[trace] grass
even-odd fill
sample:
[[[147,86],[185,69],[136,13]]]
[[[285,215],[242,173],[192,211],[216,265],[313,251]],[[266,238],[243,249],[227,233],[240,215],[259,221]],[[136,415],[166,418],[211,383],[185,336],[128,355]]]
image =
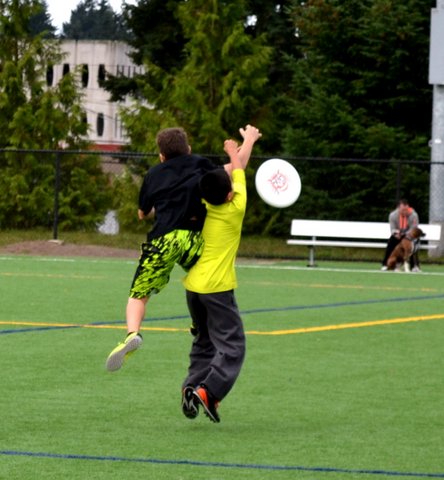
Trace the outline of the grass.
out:
[[[118,235],[106,235],[91,231],[90,232],[76,231],[58,232],[58,238],[66,242],[85,245],[100,245],[118,248],[130,248],[138,249],[140,242],[144,241],[144,234],[122,232]],[[26,241],[49,240],[53,238],[53,234],[52,230],[40,229],[32,230],[5,230],[0,233],[0,247],[15,243]]]
[[[221,424],[212,424],[202,415],[193,422],[182,416],[179,404],[180,386],[186,372],[190,338],[180,270],[175,270],[167,290],[150,301],[143,346],[118,373],[110,374],[103,369],[106,356],[123,335],[123,317],[129,283],[136,265],[131,261],[115,259],[58,259],[22,256],[0,257],[0,338],[2,434],[0,438],[0,479],[153,479],[258,480],[387,479],[395,476],[416,478],[433,473],[444,479],[442,432],[444,427],[443,399],[444,269],[430,264],[422,275],[378,272],[378,265],[323,263],[324,268],[306,269],[303,261],[261,265],[254,263],[239,265],[237,297],[247,333],[247,357],[240,378],[220,407]]]
[[[285,238],[279,238],[249,235],[242,237],[238,256],[249,258],[266,258],[283,259],[306,260],[308,256],[308,247],[287,245]],[[117,235],[106,235],[95,232],[67,231],[58,233],[58,238],[66,242],[84,245],[100,245],[112,247],[138,250],[140,243],[144,241],[146,235],[138,233],[122,232]],[[323,247],[316,249],[316,259],[320,261],[328,260],[366,262],[381,262],[383,254],[382,249],[341,248]],[[0,247],[10,244],[25,241],[53,239],[53,232],[49,230],[39,229],[35,230],[16,230],[2,231],[0,235]],[[444,257],[434,258],[429,258],[427,251],[422,251],[419,256],[422,263],[444,264]]]

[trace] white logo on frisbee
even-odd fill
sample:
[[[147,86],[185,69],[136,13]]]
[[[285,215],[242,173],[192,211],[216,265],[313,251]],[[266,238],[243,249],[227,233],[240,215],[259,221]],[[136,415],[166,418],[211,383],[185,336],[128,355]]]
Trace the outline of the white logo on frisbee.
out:
[[[289,206],[296,202],[299,197],[301,190],[301,182],[300,177],[296,169],[287,161],[280,159],[271,159],[264,162],[259,168],[256,173],[255,180],[255,184],[257,192],[264,202],[274,207],[280,208],[284,208]]]

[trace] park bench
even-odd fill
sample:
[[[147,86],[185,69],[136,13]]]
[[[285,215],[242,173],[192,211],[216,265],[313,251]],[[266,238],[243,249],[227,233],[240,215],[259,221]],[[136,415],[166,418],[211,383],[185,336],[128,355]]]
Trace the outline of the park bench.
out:
[[[305,238],[292,238],[286,241],[288,245],[301,245],[309,247],[308,266],[315,266],[315,247],[327,246],[332,247],[386,248],[388,240],[391,234],[390,227],[388,222],[369,222],[347,221],[312,220],[304,220],[294,219],[291,224],[291,237],[307,237]],[[441,225],[421,224],[419,226],[426,235],[421,241],[421,248],[428,249],[436,249],[441,238]]]

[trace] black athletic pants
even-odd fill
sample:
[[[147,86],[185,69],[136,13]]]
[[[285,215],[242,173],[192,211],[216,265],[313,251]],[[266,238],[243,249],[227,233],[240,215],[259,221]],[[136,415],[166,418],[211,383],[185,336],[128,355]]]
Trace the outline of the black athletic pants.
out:
[[[188,291],[186,293],[188,307],[194,324],[198,332],[193,341],[190,356],[190,362],[188,374],[183,384],[184,387],[188,385],[196,387],[202,384],[215,399],[220,401],[226,396],[233,386],[240,372],[245,355],[245,337],[242,323],[233,291],[208,294],[200,294]]]

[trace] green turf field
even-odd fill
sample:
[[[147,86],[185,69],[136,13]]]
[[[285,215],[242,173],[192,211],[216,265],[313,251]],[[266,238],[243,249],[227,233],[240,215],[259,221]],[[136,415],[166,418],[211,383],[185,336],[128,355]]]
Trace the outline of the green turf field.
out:
[[[304,263],[252,264],[239,265],[237,297],[247,333],[247,357],[239,380],[220,408],[221,424],[212,424],[203,414],[192,422],[181,415],[180,387],[186,371],[191,335],[186,331],[189,323],[181,283],[182,272],[177,268],[167,289],[149,303],[143,346],[118,372],[108,373],[103,366],[108,353],[124,337],[124,309],[135,262],[124,260],[4,256],[0,257],[0,352],[1,378],[0,478],[25,480],[46,479],[142,479],[229,480],[290,479],[315,480],[413,478],[444,478],[444,268],[426,265],[422,274],[381,273],[377,264],[321,264],[317,269],[305,269]]]

